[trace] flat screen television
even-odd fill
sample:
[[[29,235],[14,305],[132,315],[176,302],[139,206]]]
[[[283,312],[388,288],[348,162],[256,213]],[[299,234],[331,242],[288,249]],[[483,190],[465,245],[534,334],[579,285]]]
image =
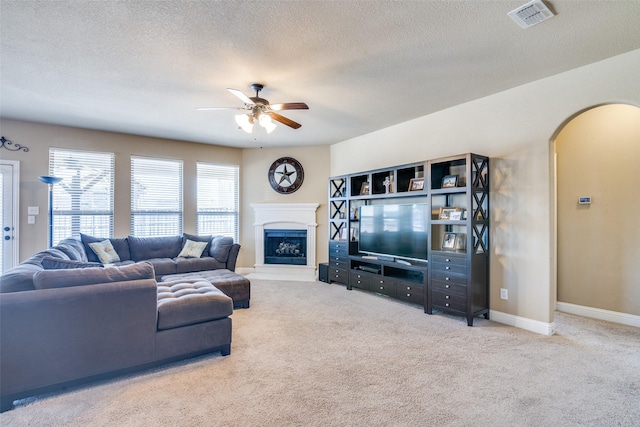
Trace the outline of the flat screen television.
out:
[[[385,205],[366,205],[360,207],[359,218],[359,251],[368,254],[415,260],[427,260],[428,237],[427,230],[427,219],[430,212],[428,204],[387,204]]]

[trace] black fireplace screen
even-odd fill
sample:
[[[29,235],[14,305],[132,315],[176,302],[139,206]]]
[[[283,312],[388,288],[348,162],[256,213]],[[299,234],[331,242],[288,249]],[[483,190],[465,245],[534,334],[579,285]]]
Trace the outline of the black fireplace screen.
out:
[[[305,265],[307,262],[306,258],[307,234],[307,230],[281,230],[271,229],[264,231],[264,250],[265,264]]]

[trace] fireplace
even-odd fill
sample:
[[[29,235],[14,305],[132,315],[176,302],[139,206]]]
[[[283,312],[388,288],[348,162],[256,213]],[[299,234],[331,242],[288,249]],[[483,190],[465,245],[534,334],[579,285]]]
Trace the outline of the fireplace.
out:
[[[306,265],[307,230],[291,230],[269,229],[264,231],[264,264]]]
[[[319,204],[313,203],[284,203],[282,204],[252,204],[255,214],[254,228],[255,232],[255,263],[252,272],[248,272],[247,277],[274,280],[316,281],[316,214]],[[267,242],[272,239],[275,243]]]

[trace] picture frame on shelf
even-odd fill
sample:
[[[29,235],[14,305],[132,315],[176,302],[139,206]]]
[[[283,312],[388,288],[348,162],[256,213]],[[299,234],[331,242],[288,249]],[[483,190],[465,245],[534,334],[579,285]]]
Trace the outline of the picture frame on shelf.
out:
[[[340,230],[339,235],[339,239],[342,240],[347,240],[347,231],[346,227],[342,227]]]
[[[462,233],[457,233],[456,238],[455,246],[455,250],[460,251],[464,251],[466,248],[466,234]]]
[[[462,218],[462,214],[463,214],[462,210],[457,210],[449,213],[449,220],[461,220]]]
[[[456,212],[461,212],[460,208],[454,207],[441,207],[440,210],[439,214],[438,219],[443,220],[451,220],[451,214],[455,213]]]
[[[446,250],[453,251],[456,249],[456,245],[457,233],[451,232],[445,232],[443,238],[441,248],[442,250]]]
[[[443,177],[441,186],[443,189],[446,188],[453,188],[457,187],[458,183],[458,175],[447,175]]]
[[[412,178],[410,181],[408,191],[422,191],[424,188],[424,177],[420,178]]]
[[[355,242],[359,240],[359,229],[356,227],[352,227],[350,230],[350,241]]]
[[[361,184],[360,195],[368,195],[369,193],[369,182],[364,182]]]

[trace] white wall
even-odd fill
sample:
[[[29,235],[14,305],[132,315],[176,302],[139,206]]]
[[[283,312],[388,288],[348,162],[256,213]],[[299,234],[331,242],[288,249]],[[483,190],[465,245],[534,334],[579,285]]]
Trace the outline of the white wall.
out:
[[[578,111],[599,104],[617,102],[640,105],[640,49],[631,52],[464,104],[366,135],[336,144],[331,147],[331,175],[335,175],[469,152],[491,156],[491,199],[491,306],[494,311],[545,324],[552,324],[556,292],[554,263],[555,249],[553,192],[550,141],[560,126]],[[499,300],[500,287],[509,289],[509,301]]]

